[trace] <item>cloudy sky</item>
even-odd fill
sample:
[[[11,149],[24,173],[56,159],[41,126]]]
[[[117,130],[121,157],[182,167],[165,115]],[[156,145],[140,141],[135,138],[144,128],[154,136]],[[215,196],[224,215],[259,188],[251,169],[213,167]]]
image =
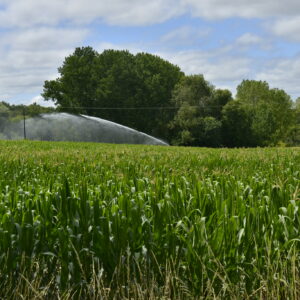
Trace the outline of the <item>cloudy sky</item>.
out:
[[[208,81],[220,88],[228,88],[234,93],[237,85],[244,79],[267,80],[271,86],[283,89],[295,99],[300,96],[300,0],[294,0],[160,0],[6,0],[0,0],[0,100],[15,104],[37,102],[42,103],[40,94],[45,80],[53,79],[58,76],[57,69],[62,63],[65,57],[73,52],[75,47],[90,46],[100,52],[107,48],[120,49],[127,49],[133,53],[142,51],[156,54],[176,64],[187,74],[203,74]]]

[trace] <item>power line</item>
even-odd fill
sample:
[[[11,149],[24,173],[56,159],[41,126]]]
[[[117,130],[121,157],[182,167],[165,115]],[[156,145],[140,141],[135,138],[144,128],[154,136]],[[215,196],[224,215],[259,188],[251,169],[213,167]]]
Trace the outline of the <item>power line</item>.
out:
[[[164,109],[179,109],[176,107],[57,107],[60,109],[85,109],[102,110],[147,110]]]
[[[60,106],[56,107],[48,107],[51,109],[76,109],[97,110],[177,110],[183,107],[190,108],[199,108],[203,109],[212,108],[221,108],[225,106],[225,105],[189,105],[185,106],[181,106],[175,107],[176,106],[158,107],[108,107],[85,107],[81,106],[65,107]],[[0,114],[18,113],[20,111],[17,109],[7,111],[3,112],[0,111]],[[249,106],[254,106],[256,105],[250,104],[246,104]]]
[[[53,110],[60,109],[58,110],[67,109],[75,109],[96,110],[179,110],[179,109],[184,107],[189,108],[198,108],[202,109],[217,108],[221,108],[225,106],[226,105],[209,105],[203,104],[201,105],[196,105],[168,106],[156,106],[134,107],[100,107],[94,106],[96,107],[75,106],[67,107],[69,106],[48,107],[50,109],[55,109]],[[8,106],[8,111],[0,112],[0,114],[14,113],[18,113],[18,109],[16,106],[12,111]],[[248,103],[244,105],[251,106],[256,106],[252,103]]]
[[[177,107],[172,106],[168,107],[58,107],[58,109],[83,109],[102,110],[161,110],[165,109],[170,110],[176,110],[181,108],[183,106]],[[199,106],[191,106],[189,105],[186,107],[191,108],[216,108],[225,106],[223,105],[217,105],[211,106],[213,105],[206,106],[208,105],[203,106],[197,105]]]

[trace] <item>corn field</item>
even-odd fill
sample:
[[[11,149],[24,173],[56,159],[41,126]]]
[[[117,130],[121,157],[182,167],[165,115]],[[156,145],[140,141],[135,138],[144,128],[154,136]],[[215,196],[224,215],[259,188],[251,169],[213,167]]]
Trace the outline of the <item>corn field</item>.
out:
[[[219,149],[97,144],[87,143],[61,143],[17,141],[0,141],[0,299],[280,299],[300,299],[300,253],[300,216],[299,211],[300,189],[300,150],[296,148]]]

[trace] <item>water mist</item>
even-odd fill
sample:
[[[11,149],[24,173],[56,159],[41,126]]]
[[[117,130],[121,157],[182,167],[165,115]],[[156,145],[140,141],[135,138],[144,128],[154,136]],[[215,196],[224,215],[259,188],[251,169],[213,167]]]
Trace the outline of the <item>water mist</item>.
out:
[[[126,144],[168,145],[168,144],[158,139],[146,134],[125,126],[109,121],[100,118],[83,115],[74,115],[67,113],[52,113],[50,114],[44,114],[31,118],[26,119],[25,125],[26,127],[26,138],[32,140],[59,141],[70,141],[93,142],[107,143]],[[0,132],[0,138],[5,139],[11,139],[15,140],[24,138],[24,124],[22,120],[18,122],[8,122]]]

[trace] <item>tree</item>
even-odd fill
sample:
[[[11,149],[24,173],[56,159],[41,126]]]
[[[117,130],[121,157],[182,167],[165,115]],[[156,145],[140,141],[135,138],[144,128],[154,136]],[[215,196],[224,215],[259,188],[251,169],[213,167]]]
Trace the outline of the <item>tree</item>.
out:
[[[173,109],[169,108],[173,106],[172,99],[172,93],[175,86],[181,79],[185,75],[180,70],[180,68],[157,56],[146,53],[140,53],[135,56],[138,76],[139,78],[139,87],[136,96],[136,106],[143,105],[149,107],[156,107],[157,109],[150,110],[146,112],[139,111],[142,117],[140,120],[140,127],[146,132],[150,132],[152,135],[169,139],[170,135],[168,124],[174,117],[175,113]]]
[[[93,110],[88,112],[90,114],[138,129],[138,118],[133,119],[132,111],[125,109],[127,108],[136,107],[135,98],[138,86],[138,77],[135,64],[135,57],[127,51],[111,50],[104,50],[98,57],[95,70],[97,80],[95,96],[95,106],[109,108],[105,110]],[[85,105],[85,99],[82,99],[82,105]],[[115,109],[109,109],[111,108],[117,108]]]
[[[223,108],[222,113],[222,141],[224,146],[229,147],[248,147],[255,146],[255,141],[254,143],[253,136],[251,126],[252,121],[250,112],[246,108],[240,101],[232,100],[226,104]]]
[[[244,80],[238,85],[237,90],[237,92],[236,99],[247,105],[251,105],[254,106],[258,103],[260,102],[264,102],[268,99],[269,87],[268,83],[264,81],[248,80]]]
[[[83,106],[88,107],[93,106],[94,102],[97,83],[95,76],[95,65],[98,54],[90,47],[83,47],[81,48],[76,48],[73,54],[67,57],[66,58],[63,64],[58,70],[60,77],[55,80],[45,81],[44,86],[43,96],[45,100],[53,100],[55,104],[61,107],[72,107],[74,112],[79,110],[75,107]],[[80,110],[83,114],[88,112],[85,110]],[[84,105],[81,104],[84,100]]]
[[[292,115],[291,125],[287,133],[286,144],[292,146],[296,146],[300,145],[300,98],[299,96],[293,104]]]
[[[250,80],[244,80],[237,88],[237,100],[244,106],[251,118],[251,126],[252,134],[256,144],[261,146],[274,145],[286,139],[287,132],[292,120],[292,102],[290,96],[286,94],[283,90],[277,89],[270,89],[268,83],[260,81]]]
[[[1,133],[4,129],[9,117],[9,109],[7,104],[3,102],[0,102],[0,131]]]
[[[34,117],[41,114],[46,113],[50,113],[55,111],[55,109],[51,107],[43,107],[35,103],[27,106],[25,105],[11,105],[5,102],[0,102],[0,138],[20,138],[20,134],[24,135],[23,134],[23,124],[24,113],[25,111],[25,117],[28,118]],[[20,128],[20,122],[21,122],[23,122]],[[21,128],[22,126],[22,130],[19,129]]]
[[[51,107],[45,107],[41,106],[36,103],[34,103],[27,106],[20,107],[20,109],[25,110],[25,116],[28,117],[35,117],[35,116],[47,113],[53,113],[57,110],[55,108]],[[23,113],[23,111],[20,112]]]
[[[154,110],[145,110],[144,107],[162,107],[169,106],[173,88],[183,75],[179,68],[157,56],[145,53],[134,55],[127,51],[111,50],[106,50],[99,54],[90,47],[77,48],[73,54],[66,58],[62,66],[58,70],[61,76],[55,80],[45,81],[43,96],[46,100],[53,100],[63,111],[65,107],[71,107],[74,112],[83,113],[104,118],[163,138],[168,138],[168,129],[166,125],[174,115]],[[90,107],[87,109],[77,109],[77,107]]]
[[[214,117],[218,120],[221,120],[222,118],[222,111],[224,106],[232,100],[232,95],[230,91],[225,89],[215,89],[217,90],[213,90],[212,96],[210,99],[209,105],[208,107],[209,111],[209,115],[213,116]]]
[[[175,87],[173,94],[172,100],[175,106],[179,108],[174,118],[170,123],[170,127],[173,131],[173,143],[179,145],[202,146],[210,146],[214,147],[221,146],[221,112],[224,105],[231,100],[231,93],[226,90],[215,90],[213,86],[204,79],[203,75],[191,75],[183,78]]]
[[[222,130],[221,132],[222,127],[222,123],[214,117],[210,116],[203,118],[203,133],[201,139],[201,144],[199,145],[210,147],[218,147],[222,146]]]

